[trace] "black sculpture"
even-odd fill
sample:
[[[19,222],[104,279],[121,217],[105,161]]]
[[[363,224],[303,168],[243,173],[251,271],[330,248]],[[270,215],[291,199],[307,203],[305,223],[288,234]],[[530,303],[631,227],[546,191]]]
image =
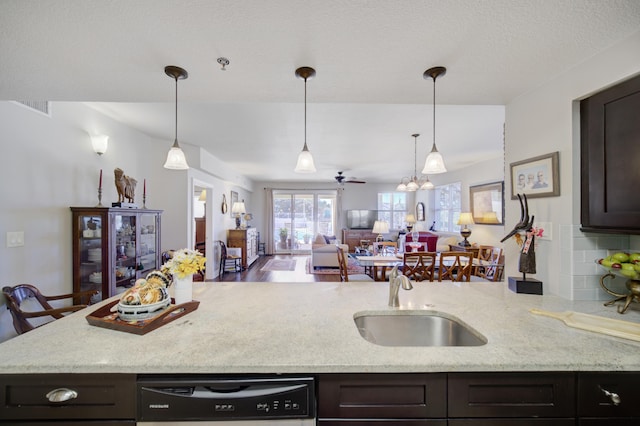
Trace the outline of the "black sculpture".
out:
[[[526,281],[526,274],[529,273],[536,274],[535,243],[535,234],[533,228],[534,216],[529,217],[528,204],[526,194],[517,194],[519,201],[520,201],[521,213],[520,221],[514,226],[513,230],[500,241],[503,242],[521,231],[525,231],[525,239],[520,250],[519,271],[523,273],[523,281]]]

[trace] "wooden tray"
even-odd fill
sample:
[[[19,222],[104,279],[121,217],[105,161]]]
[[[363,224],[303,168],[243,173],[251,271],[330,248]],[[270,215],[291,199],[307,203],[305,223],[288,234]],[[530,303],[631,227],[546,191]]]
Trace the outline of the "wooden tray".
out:
[[[111,312],[111,308],[119,302],[119,300],[114,301],[98,309],[92,313],[86,316],[88,323],[95,326],[126,332],[139,335],[143,335],[177,319],[197,309],[200,302],[195,300],[178,305],[174,305],[175,301],[172,297],[171,303],[168,308],[152,318],[134,322],[124,321],[118,318],[118,312]]]

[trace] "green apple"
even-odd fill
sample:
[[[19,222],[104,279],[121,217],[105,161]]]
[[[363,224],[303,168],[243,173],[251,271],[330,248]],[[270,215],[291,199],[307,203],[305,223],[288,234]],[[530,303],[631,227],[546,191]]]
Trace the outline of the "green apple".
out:
[[[620,263],[625,263],[629,261],[629,254],[628,254],[624,252],[617,252],[613,254],[612,253],[611,258],[619,262]]]
[[[610,257],[606,257],[606,258],[601,259],[600,264],[606,267],[611,267],[613,263],[613,261]]]
[[[637,274],[635,270],[624,269],[620,269],[620,274],[628,278],[630,278],[635,279]]]
[[[620,265],[623,270],[630,270],[635,271],[634,264],[632,263],[624,263]]]
[[[640,272],[640,263],[635,263],[634,266],[634,270],[635,268],[636,272]]]
[[[629,254],[629,261],[635,263],[640,262],[640,253],[636,252]]]

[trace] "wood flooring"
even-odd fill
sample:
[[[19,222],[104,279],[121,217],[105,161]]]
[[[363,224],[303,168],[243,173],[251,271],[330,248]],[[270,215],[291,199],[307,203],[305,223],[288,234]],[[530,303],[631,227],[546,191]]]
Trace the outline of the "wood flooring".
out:
[[[306,259],[310,256],[306,255],[274,255],[272,256],[260,256],[248,269],[241,272],[226,272],[220,277],[215,278],[213,281],[244,282],[339,282],[340,278],[339,274],[307,274],[306,269]],[[292,258],[297,259],[295,271],[262,271],[261,268],[271,259],[290,259]]]

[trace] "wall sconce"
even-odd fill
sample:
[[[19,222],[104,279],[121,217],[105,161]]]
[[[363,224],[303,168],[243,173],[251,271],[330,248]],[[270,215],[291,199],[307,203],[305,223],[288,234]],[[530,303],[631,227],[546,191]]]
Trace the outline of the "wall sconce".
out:
[[[465,239],[459,244],[462,246],[467,247],[471,246],[470,242],[466,239],[471,235],[471,231],[467,225],[474,224],[473,216],[471,212],[464,212],[460,214],[459,219],[457,223],[459,225],[464,225],[464,228],[460,232],[461,236]]]
[[[91,135],[91,139],[92,145],[94,152],[100,155],[104,154],[107,150],[108,146],[108,142],[109,136],[105,135]]]

